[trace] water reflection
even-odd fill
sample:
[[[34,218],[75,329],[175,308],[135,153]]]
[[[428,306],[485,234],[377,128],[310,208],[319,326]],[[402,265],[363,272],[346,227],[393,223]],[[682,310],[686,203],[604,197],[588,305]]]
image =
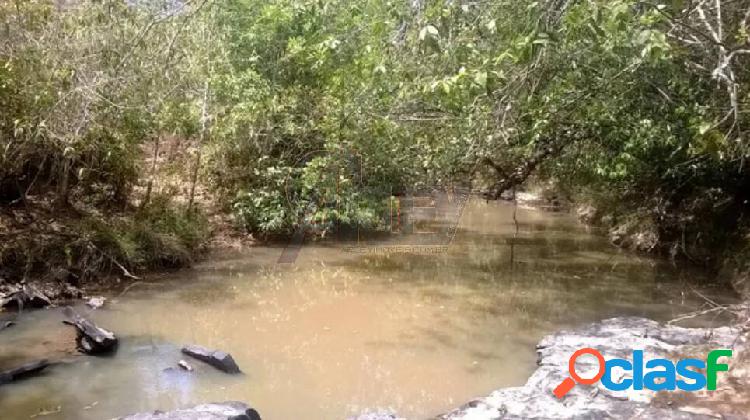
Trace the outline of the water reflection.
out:
[[[244,253],[206,262],[192,270],[174,274],[146,286],[132,288],[123,296],[114,296],[108,309],[91,313],[97,322],[118,332],[123,343],[116,357],[104,359],[78,357],[41,377],[0,388],[0,407],[4,417],[23,418],[60,406],[60,412],[45,417],[49,419],[98,419],[157,408],[166,409],[201,402],[235,399],[252,403],[266,419],[340,419],[366,408],[392,408],[410,419],[431,416],[502,386],[521,385],[535,366],[534,345],[544,334],[573,325],[615,315],[640,315],[665,320],[703,304],[701,298],[683,291],[693,287],[717,300],[729,299],[700,285],[701,274],[635,256],[610,247],[605,240],[588,232],[567,215],[519,210],[517,233],[510,205],[472,202],[465,208],[459,229],[446,255],[356,254],[344,251],[340,242],[309,243],[303,246],[293,265],[276,265],[282,247],[258,247]],[[1,358],[21,358],[28,348],[62,331],[58,310],[39,311],[21,319],[19,326],[0,334]],[[231,351],[246,375],[233,378],[195,361],[196,373],[176,371],[180,345],[189,342]],[[408,243],[408,237],[396,237],[392,243]]]

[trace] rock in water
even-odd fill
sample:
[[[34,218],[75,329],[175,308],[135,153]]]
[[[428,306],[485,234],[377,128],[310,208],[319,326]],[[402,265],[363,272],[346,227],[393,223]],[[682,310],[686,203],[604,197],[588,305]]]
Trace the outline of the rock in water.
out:
[[[188,345],[182,348],[182,353],[202,361],[214,367],[227,373],[234,374],[241,373],[240,369],[230,354],[222,351],[208,349],[204,347],[196,345]]]
[[[92,308],[93,309],[98,309],[104,306],[106,299],[105,297],[92,297],[86,301],[86,305]]]
[[[688,411],[689,406],[682,409],[661,408],[651,404],[656,393],[648,390],[609,391],[600,382],[592,386],[577,386],[560,401],[553,395],[552,390],[568,376],[568,364],[570,356],[578,349],[589,347],[597,349],[607,358],[619,358],[630,359],[633,348],[643,350],[648,358],[668,358],[677,352],[694,351],[702,353],[719,348],[730,348],[739,331],[726,327],[710,329],[680,327],[665,325],[643,318],[623,317],[601,321],[576,330],[563,331],[544,337],[537,346],[538,367],[524,386],[497,390],[487,397],[477,399],[451,412],[436,417],[440,420],[509,419],[540,418],[549,419],[605,419],[628,418],[689,419],[725,418],[718,412],[716,416]],[[585,378],[594,377],[599,364],[583,358],[577,362],[579,375]]]
[[[184,360],[180,360],[178,363],[178,366],[184,370],[190,372],[194,371],[193,370],[193,367]]]
[[[0,304],[0,307],[7,309],[16,309],[21,312],[24,308],[42,308],[51,305],[49,298],[36,288],[30,285],[24,285],[21,289],[14,292],[4,298]]]
[[[46,360],[37,361],[25,364],[16,368],[1,372],[0,373],[0,385],[24,378],[40,372],[51,364]]]
[[[143,413],[122,417],[118,420],[261,420],[260,416],[256,410],[241,402],[224,402],[199,405],[194,407],[166,412],[156,411],[152,413]]]
[[[85,353],[90,354],[100,354],[110,352],[116,348],[118,341],[117,337],[110,331],[99,327],[94,323],[75,312],[72,308],[66,307],[63,311],[64,315],[68,318],[65,323],[75,326],[77,330],[77,341],[79,349]]]

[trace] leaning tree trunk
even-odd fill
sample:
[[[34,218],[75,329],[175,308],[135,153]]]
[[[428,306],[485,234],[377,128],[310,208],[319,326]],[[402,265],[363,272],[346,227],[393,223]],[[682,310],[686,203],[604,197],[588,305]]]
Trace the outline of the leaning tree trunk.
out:
[[[520,185],[526,181],[536,170],[543,162],[549,158],[559,155],[567,145],[585,138],[585,133],[576,133],[568,128],[559,136],[538,142],[537,146],[532,156],[526,159],[509,172],[505,170],[488,158],[483,158],[484,163],[488,164],[494,168],[500,177],[486,195],[487,199],[498,200],[504,192]]]

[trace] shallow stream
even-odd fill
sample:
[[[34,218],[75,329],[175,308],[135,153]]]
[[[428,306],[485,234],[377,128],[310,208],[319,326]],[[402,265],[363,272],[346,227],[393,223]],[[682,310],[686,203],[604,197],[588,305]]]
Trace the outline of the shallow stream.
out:
[[[241,400],[254,406],[265,419],[342,419],[370,408],[389,408],[408,418],[424,418],[439,414],[500,387],[522,385],[535,367],[535,344],[546,333],[612,316],[637,315],[665,321],[705,304],[704,296],[721,302],[731,298],[701,285],[702,273],[618,250],[565,214],[518,208],[514,224],[513,205],[472,200],[464,210],[457,231],[446,253],[407,254],[348,248],[337,242],[304,244],[293,264],[278,264],[282,247],[258,247],[242,252],[226,252],[185,271],[149,278],[112,297],[102,310],[77,307],[102,326],[117,332],[122,342],[114,357],[70,356],[71,328],[61,324],[59,308],[23,313],[16,326],[0,333],[0,368],[37,357],[62,357],[68,362],[49,368],[44,375],[0,387],[0,419],[106,419],[134,412],[167,409],[214,401]],[[245,374],[231,377],[180,354],[179,348],[188,342],[229,351]],[[189,374],[176,368],[178,360],[187,359],[197,370]],[[409,243],[402,234],[397,243]]]

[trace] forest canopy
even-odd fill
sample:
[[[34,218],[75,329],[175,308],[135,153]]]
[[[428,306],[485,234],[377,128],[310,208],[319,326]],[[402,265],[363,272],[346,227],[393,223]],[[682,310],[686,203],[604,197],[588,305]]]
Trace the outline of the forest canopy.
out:
[[[258,235],[289,234],[302,225],[314,225],[319,233],[354,225],[379,228],[379,216],[389,197],[408,189],[465,186],[494,199],[531,181],[550,186],[573,202],[596,209],[591,219],[627,236],[648,240],[629,244],[715,266],[728,250],[742,250],[747,240],[750,172],[746,169],[750,120],[750,7],[743,1],[549,0],[545,1],[317,0],[10,0],[0,3],[0,207],[45,205],[48,212],[74,212],[87,221],[73,236],[97,232],[86,241],[62,238],[67,254],[82,255],[100,249],[99,258],[127,269],[153,262],[146,256],[155,249],[170,249],[167,260],[178,261],[200,242],[201,208],[195,204],[196,184],[205,185],[241,228]],[[174,138],[190,144],[182,202],[153,188],[153,169],[143,157],[159,153],[159,143]],[[5,250],[0,258],[33,264],[33,258]],[[150,227],[133,234],[132,217]]]

